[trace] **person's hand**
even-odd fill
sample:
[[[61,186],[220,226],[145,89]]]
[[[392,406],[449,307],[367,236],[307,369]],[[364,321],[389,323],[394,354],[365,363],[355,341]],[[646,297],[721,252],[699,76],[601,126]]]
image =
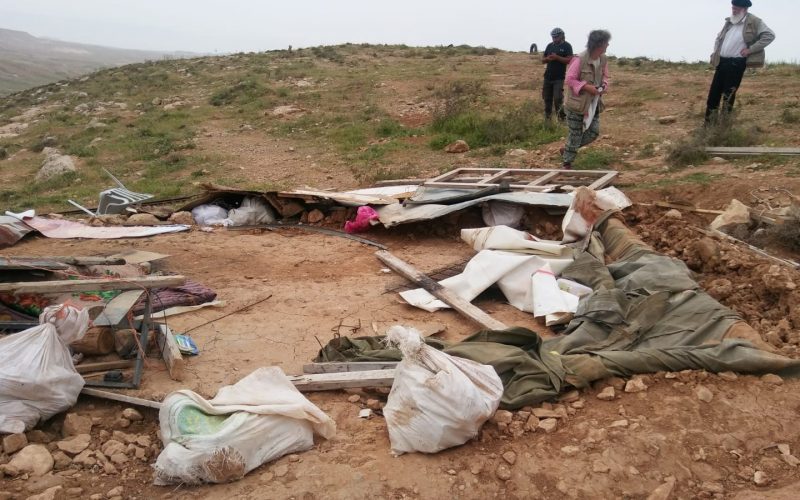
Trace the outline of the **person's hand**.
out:
[[[600,92],[597,87],[591,84],[587,84],[583,87],[586,91],[586,92],[593,96],[596,96],[600,94]]]
[[[745,48],[741,50],[740,55],[743,57],[748,57],[751,53],[750,49],[749,48]]]

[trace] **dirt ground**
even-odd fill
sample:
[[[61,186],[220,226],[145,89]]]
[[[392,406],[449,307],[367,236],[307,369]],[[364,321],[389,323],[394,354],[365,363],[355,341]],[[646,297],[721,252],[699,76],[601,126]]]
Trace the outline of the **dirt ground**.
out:
[[[791,453],[800,447],[800,431],[793,425],[800,407],[799,381],[690,372],[675,374],[658,373],[643,377],[648,390],[631,394],[620,391],[612,402],[595,397],[604,386],[624,383],[614,379],[542,407],[567,410],[555,430],[508,435],[490,422],[474,442],[434,455],[391,456],[386,425],[380,415],[366,420],[357,417],[368,399],[385,400],[385,391],[349,391],[363,396],[354,404],[348,392],[310,393],[309,398],[336,421],[338,432],[332,440],[318,440],[312,450],[263,465],[236,483],[197,487],[157,487],[150,484],[155,451],[111,474],[73,464],[56,473],[66,491],[78,498],[103,495],[119,485],[125,498],[646,498],[660,486],[675,483],[671,498],[792,498],[799,481],[797,470],[775,445],[788,445]],[[169,391],[185,387],[208,397],[261,366],[276,365],[295,375],[336,332],[346,335],[371,335],[395,324],[418,326],[445,325],[441,338],[457,341],[477,329],[452,310],[430,314],[404,305],[390,289],[405,283],[401,277],[385,272],[372,247],[334,236],[283,229],[276,231],[197,231],[131,241],[58,241],[30,237],[7,251],[8,255],[109,254],[132,247],[171,255],[156,264],[157,269],[183,274],[214,288],[227,305],[171,318],[168,325],[179,332],[229,314],[233,314],[190,331],[202,354],[188,360],[188,375],[184,383],[170,381],[160,360],[150,359],[141,389],[128,394],[160,401]],[[626,211],[626,219],[644,239],[661,251],[683,258],[698,272],[698,279],[721,301],[736,310],[782,353],[797,357],[796,271],[780,268],[730,244],[708,240],[703,247],[691,227],[708,221],[687,211],[681,219],[666,218],[662,209],[635,207]],[[473,250],[457,240],[457,227],[450,226],[446,235],[431,236],[430,227],[418,226],[391,231],[379,230],[367,235],[426,273],[470,258]],[[91,447],[98,447],[113,431],[147,435],[157,444],[157,412],[143,411],[145,419],[122,429],[116,420],[125,406],[83,397],[72,412],[95,418]],[[487,294],[474,303],[502,322],[547,331],[529,316]],[[29,480],[0,478],[0,498],[27,498]],[[41,427],[52,438],[60,431],[61,415]],[[696,395],[702,386],[713,394],[709,403]],[[698,259],[698,252],[713,252],[718,260]],[[513,414],[515,419],[527,419],[531,408]],[[765,476],[762,487],[753,482],[757,471]]]
[[[796,422],[800,406],[800,381],[691,372],[650,374],[643,379],[648,389],[637,393],[620,392],[610,402],[596,398],[601,389],[624,381],[610,380],[542,407],[562,414],[555,431],[534,430],[511,436],[489,422],[477,440],[435,455],[391,456],[385,421],[378,415],[366,421],[357,417],[369,398],[385,401],[385,391],[310,393],[307,397],[335,420],[339,431],[332,440],[318,440],[312,450],[263,465],[236,483],[195,487],[153,487],[151,465],[159,449],[157,412],[143,410],[144,420],[122,427],[118,418],[126,406],[83,396],[70,412],[93,418],[90,449],[98,449],[115,431],[150,439],[154,446],[114,470],[65,462],[48,482],[0,476],[0,499],[24,499],[56,482],[70,498],[244,498],[349,498],[601,498],[658,499],[674,498],[797,499],[800,434]],[[186,381],[171,382],[160,359],[149,359],[141,388],[125,394],[156,400],[177,389],[191,389],[208,398],[259,367],[275,365],[295,375],[333,335],[374,335],[395,324],[427,328],[446,327],[439,337],[456,342],[477,328],[452,310],[429,313],[406,306],[392,290],[406,282],[376,260],[374,247],[332,236],[295,230],[205,232],[194,229],[190,232],[134,240],[68,241],[29,237],[3,252],[3,256],[106,255],[133,248],[171,255],[153,264],[155,269],[184,275],[214,289],[226,305],[171,318],[168,323],[175,332],[190,330],[201,355],[187,359]],[[615,184],[638,203],[666,201],[721,211],[734,197],[750,205],[767,198],[777,203],[784,190],[800,192],[796,158],[776,163],[762,157],[713,161],[676,171],[668,168],[662,155],[669,144],[697,128],[711,72],[691,71],[681,75],[628,65],[611,67],[613,83],[596,148],[612,148],[621,159],[610,167],[622,172]],[[685,260],[711,295],[741,314],[778,353],[800,358],[800,296],[798,271],[757,256],[744,247],[709,238],[694,228],[706,228],[712,217],[685,210],[675,219],[665,209],[638,206],[625,211],[625,220],[640,236],[659,251]],[[214,116],[196,139],[197,153],[224,157],[219,177],[275,186],[350,189],[359,184],[344,158],[332,148],[298,137],[270,136],[264,127],[246,128],[239,121]],[[437,222],[365,234],[425,273],[467,260],[474,252],[458,239],[458,224]],[[741,122],[759,124],[773,146],[796,142],[798,123],[777,123],[782,109],[798,104],[797,90],[775,93],[785,75],[768,71],[746,76],[738,102]],[[422,178],[459,166],[557,167],[560,141],[500,159],[471,154],[449,156],[429,149],[424,138],[407,137],[416,147],[402,150],[394,165],[412,165]],[[429,74],[410,74],[403,78],[380,78],[378,104],[400,122],[415,127],[431,122]],[[540,65],[527,54],[503,54],[474,64],[492,64],[491,89],[510,103],[538,97]],[[545,327],[488,292],[473,302],[498,320],[549,334]],[[21,149],[0,172],[0,180],[8,184],[33,168],[35,154]],[[37,437],[55,450],[64,415],[43,424]],[[526,422],[534,409],[524,409],[510,418]],[[693,176],[713,179],[711,183],[680,180]],[[673,115],[676,123],[662,125],[657,118]],[[195,182],[220,179],[202,176],[180,181]],[[773,252],[798,261],[797,256],[776,248]],[[653,155],[641,154],[646,145],[656,149]],[[388,67],[404,60],[380,59]],[[459,61],[444,73],[458,74]]]

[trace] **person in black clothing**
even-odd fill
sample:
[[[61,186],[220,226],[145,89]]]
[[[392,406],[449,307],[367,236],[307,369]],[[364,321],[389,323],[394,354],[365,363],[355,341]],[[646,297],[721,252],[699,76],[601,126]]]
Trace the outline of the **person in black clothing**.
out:
[[[554,107],[559,120],[563,121],[566,117],[563,108],[563,90],[566,68],[573,55],[572,46],[565,39],[565,32],[560,28],[554,28],[551,32],[552,42],[547,45],[543,53],[542,64],[546,64],[542,93],[542,97],[544,101],[545,118],[548,122],[551,118]]]

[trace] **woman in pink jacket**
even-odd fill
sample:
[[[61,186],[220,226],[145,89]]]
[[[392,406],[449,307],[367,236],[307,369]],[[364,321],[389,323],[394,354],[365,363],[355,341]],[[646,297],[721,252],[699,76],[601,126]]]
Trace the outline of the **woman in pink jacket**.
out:
[[[570,61],[565,77],[566,97],[564,105],[566,112],[569,131],[565,146],[562,150],[563,169],[571,169],[579,148],[592,142],[599,136],[599,115],[603,108],[602,96],[608,91],[608,81],[607,60],[605,54],[611,38],[610,32],[603,30],[593,30],[589,35],[586,49]]]

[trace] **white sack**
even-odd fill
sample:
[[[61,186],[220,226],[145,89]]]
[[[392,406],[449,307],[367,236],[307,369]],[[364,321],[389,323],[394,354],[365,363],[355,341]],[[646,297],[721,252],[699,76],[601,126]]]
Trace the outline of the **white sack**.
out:
[[[521,204],[493,200],[482,205],[482,216],[484,223],[488,226],[504,226],[515,227],[519,225],[525,213],[525,209]]]
[[[57,305],[47,307],[39,317],[40,325],[0,339],[0,433],[20,433],[33,428],[39,421],[43,421],[73,406],[84,384],[84,379],[76,371],[67,345],[83,337],[89,325],[89,317],[86,310],[80,310],[72,306]]]
[[[190,390],[175,391],[166,397],[159,413],[160,427],[164,449],[156,460],[154,482],[158,485],[187,483],[194,484],[206,482],[219,483],[237,480],[258,466],[287,454],[306,450],[312,448],[314,432],[327,439],[335,435],[335,422],[300,393],[278,367],[259,368],[232,386],[222,387],[214,399],[206,400]]]
[[[394,326],[387,331],[388,344],[398,346],[403,355],[402,361],[398,364],[392,388],[383,411],[387,424],[392,452],[397,455],[409,452],[435,453],[447,448],[460,445],[475,437],[485,421],[495,413],[503,392],[502,382],[493,367],[462,358],[454,357],[424,344],[421,334],[416,329]]]
[[[193,217],[197,225],[202,226],[219,225],[223,225],[225,220],[228,216],[228,210],[225,209],[216,205],[206,204],[194,207],[191,211]]]
[[[228,213],[226,226],[243,226],[248,225],[271,224],[275,222],[276,218],[272,209],[262,198],[254,197],[245,197],[240,207],[236,209],[231,209]]]

